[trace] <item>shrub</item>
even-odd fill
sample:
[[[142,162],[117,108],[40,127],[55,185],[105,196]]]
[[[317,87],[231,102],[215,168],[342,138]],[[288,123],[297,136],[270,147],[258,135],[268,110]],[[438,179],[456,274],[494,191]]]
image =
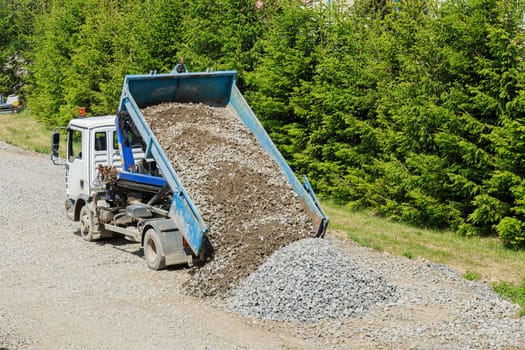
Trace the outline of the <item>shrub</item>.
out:
[[[503,241],[507,245],[517,248],[525,246],[525,240],[524,223],[518,219],[510,217],[504,217],[496,226],[496,230],[499,236]]]

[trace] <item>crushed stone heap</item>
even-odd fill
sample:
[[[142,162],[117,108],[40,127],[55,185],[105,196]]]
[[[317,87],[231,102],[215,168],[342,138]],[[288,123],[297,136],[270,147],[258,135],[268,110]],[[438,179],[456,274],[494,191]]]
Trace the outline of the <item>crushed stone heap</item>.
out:
[[[385,304],[397,298],[397,288],[387,281],[378,273],[333,245],[329,240],[310,238],[297,241],[277,251],[262,265],[236,288],[230,291],[227,300],[227,308],[247,316],[283,321],[316,322],[323,319],[343,319],[362,315],[371,307],[380,303]]]
[[[189,103],[166,103],[143,108],[142,113],[209,229],[208,237],[214,250],[214,257],[212,261],[193,271],[193,276],[184,287],[195,296],[224,295],[230,288],[246,277],[276,250],[294,241],[316,235],[312,223],[297,195],[276,163],[260,146],[253,135],[234,114],[225,108]]]

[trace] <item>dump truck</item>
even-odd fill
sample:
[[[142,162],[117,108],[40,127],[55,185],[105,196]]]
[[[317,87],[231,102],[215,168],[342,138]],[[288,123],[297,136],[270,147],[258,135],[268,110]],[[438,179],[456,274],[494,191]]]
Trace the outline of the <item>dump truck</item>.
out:
[[[203,220],[194,203],[155,136],[142,113],[143,108],[164,103],[194,103],[225,108],[245,125],[254,136],[261,148],[271,156],[283,173],[300,200],[311,219],[314,227],[313,236],[323,236],[329,223],[308,180],[303,175],[303,183],[298,179],[270,138],[235,84],[236,71],[217,71],[211,72],[129,75],[125,77],[119,106],[115,116],[86,117],[82,115],[70,121],[66,129],[67,137],[66,159],[60,160],[58,153],[61,133],[57,130],[52,134],[51,157],[55,164],[66,164],[66,191],[65,210],[69,219],[80,222],[80,234],[88,242],[117,234],[142,245],[146,262],[151,269],[158,270],[170,265],[202,263],[206,261],[211,247],[207,238],[208,226]]]

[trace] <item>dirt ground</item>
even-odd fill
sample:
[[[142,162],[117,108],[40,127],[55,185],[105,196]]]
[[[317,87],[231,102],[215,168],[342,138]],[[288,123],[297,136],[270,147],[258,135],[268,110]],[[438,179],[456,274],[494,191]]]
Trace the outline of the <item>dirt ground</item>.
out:
[[[64,193],[64,168],[51,165],[48,157],[0,147],[0,306],[0,349],[167,349],[184,348],[208,350],[217,349],[471,349],[525,349],[525,322],[516,318],[512,307],[501,314],[501,301],[486,298],[477,283],[456,280],[446,269],[398,257],[393,257],[338,240],[337,244],[397,285],[402,297],[396,304],[371,309],[360,317],[311,323],[269,321],[246,318],[224,311],[221,305],[206,299],[190,297],[181,286],[190,278],[187,268],[172,268],[161,271],[151,271],[147,266],[139,246],[119,237],[94,243],[85,242],[80,236],[77,224],[68,220],[63,209]],[[336,239],[330,233],[327,239]],[[475,312],[482,307],[483,313]]]
[[[180,287],[189,279],[188,268],[176,268],[155,272],[147,268],[139,246],[118,238],[93,243],[83,242],[78,230],[78,224],[68,220],[63,209],[64,193],[64,168],[51,165],[48,157],[18,152],[5,152],[0,149],[0,306],[0,348],[5,349],[171,349],[178,348],[201,349],[320,349],[313,344],[308,344],[285,329],[276,331],[262,324],[257,325],[236,315],[225,312],[202,300],[189,296]]]

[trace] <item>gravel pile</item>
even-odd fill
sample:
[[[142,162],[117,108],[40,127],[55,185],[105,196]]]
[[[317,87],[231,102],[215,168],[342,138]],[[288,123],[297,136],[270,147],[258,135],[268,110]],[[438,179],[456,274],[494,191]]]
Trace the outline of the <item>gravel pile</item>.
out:
[[[359,316],[375,305],[392,301],[397,297],[396,288],[372,269],[333,245],[329,240],[309,238],[295,242],[274,253],[258,270],[253,273],[231,292],[227,300],[229,309],[248,316],[284,321],[316,322],[322,319],[339,319]]]
[[[502,299],[485,283],[465,280],[455,271],[444,265],[423,261],[415,261],[378,252],[330,237],[333,244],[346,252],[351,258],[353,264],[364,273],[369,269],[377,272],[396,292],[393,298],[373,305],[366,311],[356,317],[331,321],[327,320],[306,324],[299,333],[305,340],[314,341],[321,338],[328,344],[339,344],[340,348],[345,348],[345,343],[358,344],[357,348],[382,348],[379,344],[387,344],[384,348],[425,349],[525,349],[525,317],[518,318],[519,306]]]
[[[307,342],[321,341],[329,348],[339,349],[354,348],[452,349],[525,349],[525,318],[517,318],[518,306],[501,299],[487,284],[465,280],[455,271],[443,265],[391,256],[344,242],[330,236],[328,240],[307,239],[295,242],[273,254],[263,265],[236,288],[231,291],[224,306],[228,310],[247,316],[256,323],[267,325],[269,330],[276,332],[294,326],[296,336]]]
[[[315,230],[297,195],[276,163],[260,146],[253,135],[229,109],[199,104],[165,103],[148,107],[142,110],[144,116],[184,186],[209,228],[208,237],[215,252],[213,260],[196,270],[186,285],[187,291],[196,296],[224,295],[228,290],[260,265],[276,250],[294,241],[315,235]]]

